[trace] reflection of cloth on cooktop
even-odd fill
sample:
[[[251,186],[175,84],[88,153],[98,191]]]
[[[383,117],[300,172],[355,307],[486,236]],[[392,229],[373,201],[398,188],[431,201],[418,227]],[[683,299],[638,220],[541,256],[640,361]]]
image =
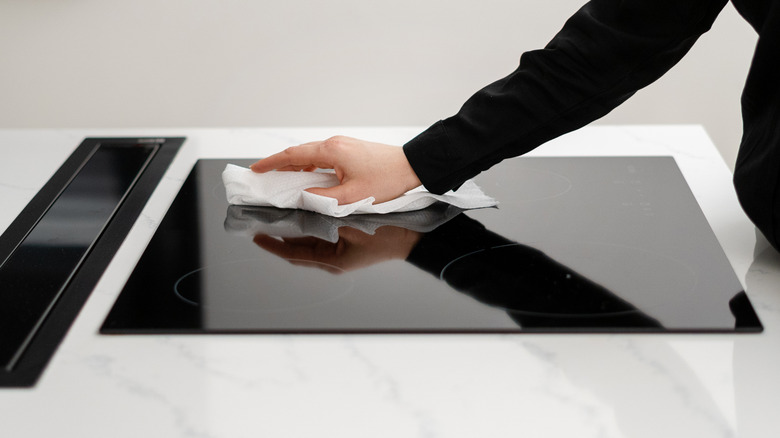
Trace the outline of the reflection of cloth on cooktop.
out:
[[[451,191],[441,195],[432,194],[422,187],[414,189],[395,199],[374,205],[374,198],[370,197],[350,204],[340,205],[336,199],[309,193],[305,189],[316,187],[331,187],[338,184],[338,180],[334,173],[306,172],[283,172],[275,171],[262,174],[255,173],[246,168],[228,164],[222,175],[228,202],[235,205],[249,205],[308,210],[336,217],[342,217],[354,214],[382,214],[411,211],[422,209],[438,201],[444,202],[463,209],[483,208],[498,205],[494,199],[484,194],[480,188],[472,181],[467,181],[456,191]]]
[[[228,207],[224,227],[228,232],[252,236],[261,234],[285,238],[292,238],[309,236],[335,243],[339,240],[339,227],[350,227],[371,235],[381,226],[394,226],[422,233],[430,232],[461,213],[462,209],[443,203],[436,203],[426,208],[410,212],[381,215],[358,215],[341,218],[332,217],[308,211],[275,208],[269,207],[238,206],[234,205]]]

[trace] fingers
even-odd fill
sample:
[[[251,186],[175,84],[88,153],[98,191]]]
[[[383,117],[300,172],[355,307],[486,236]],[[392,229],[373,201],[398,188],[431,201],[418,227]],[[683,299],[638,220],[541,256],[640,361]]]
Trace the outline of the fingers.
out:
[[[250,168],[253,172],[262,173],[273,170],[292,171],[302,170],[310,167],[312,164],[301,160],[300,155],[300,151],[297,151],[293,148],[289,148],[281,152],[260,160],[251,165]]]
[[[310,172],[315,170],[318,168],[315,166],[294,166],[290,165],[292,166],[285,166],[281,168],[276,169],[274,170],[281,171],[305,171]],[[251,169],[254,170],[258,173],[263,173],[266,171],[258,171],[253,168]],[[269,170],[273,170],[275,169],[271,169]]]
[[[314,188],[307,191],[315,194],[337,199],[340,205],[352,203],[372,196],[376,203],[386,202],[397,197],[421,184],[401,148],[389,145],[368,142],[347,137],[337,136],[323,141],[308,143],[292,147],[255,163],[250,167],[253,171],[261,173],[273,170],[292,171],[312,171],[318,168],[333,169],[340,182],[337,186],[329,188]]]
[[[332,144],[346,141],[346,139],[341,137],[334,137],[327,140],[308,143],[288,148],[283,151],[260,160],[250,166],[253,171],[260,173],[268,172],[272,170],[295,171],[309,171],[319,168],[328,169],[333,168],[338,159],[338,155],[332,153]]]

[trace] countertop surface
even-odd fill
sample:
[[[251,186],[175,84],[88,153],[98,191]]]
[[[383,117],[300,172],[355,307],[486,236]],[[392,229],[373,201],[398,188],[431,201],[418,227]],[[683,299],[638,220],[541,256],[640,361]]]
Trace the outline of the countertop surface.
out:
[[[197,158],[259,157],[296,144],[340,134],[401,145],[422,130],[416,127],[352,128],[57,130],[0,130],[0,229],[5,229],[84,137],[123,136],[187,136],[185,143],[34,388],[0,390],[0,434],[9,437],[67,436],[160,437],[326,436],[419,437],[514,436],[555,437],[775,437],[780,431],[780,257],[755,230],[738,205],[728,169],[701,126],[601,126],[586,128],[554,140],[528,155],[542,156],[673,155],[765,327],[761,334],[677,334],[339,335],[186,335],[104,336],[98,329]]]

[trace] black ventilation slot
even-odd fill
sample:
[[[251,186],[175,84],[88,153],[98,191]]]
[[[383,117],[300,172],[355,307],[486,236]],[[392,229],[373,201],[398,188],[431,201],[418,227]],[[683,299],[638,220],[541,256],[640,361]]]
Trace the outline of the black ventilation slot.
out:
[[[74,152],[0,238],[0,382],[0,386],[29,386],[34,384],[113,255],[118,248],[182,143],[184,138],[154,139],[103,139],[87,138]]]

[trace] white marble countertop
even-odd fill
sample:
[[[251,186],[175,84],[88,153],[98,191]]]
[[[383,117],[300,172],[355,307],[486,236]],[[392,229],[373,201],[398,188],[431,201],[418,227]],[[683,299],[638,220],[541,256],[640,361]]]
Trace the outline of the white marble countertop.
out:
[[[0,230],[6,227],[85,136],[185,135],[189,137],[35,387],[31,389],[0,389],[0,435],[7,437],[257,437],[261,436],[416,437],[775,437],[780,431],[780,256],[758,237],[738,205],[728,169],[700,126],[588,127],[536,149],[533,155],[674,155],[765,327],[762,334],[574,335],[376,335],[100,336],[97,330],[197,157],[257,157],[302,142],[343,134],[400,145],[419,132],[419,128],[149,129],[141,130],[0,130]]]

